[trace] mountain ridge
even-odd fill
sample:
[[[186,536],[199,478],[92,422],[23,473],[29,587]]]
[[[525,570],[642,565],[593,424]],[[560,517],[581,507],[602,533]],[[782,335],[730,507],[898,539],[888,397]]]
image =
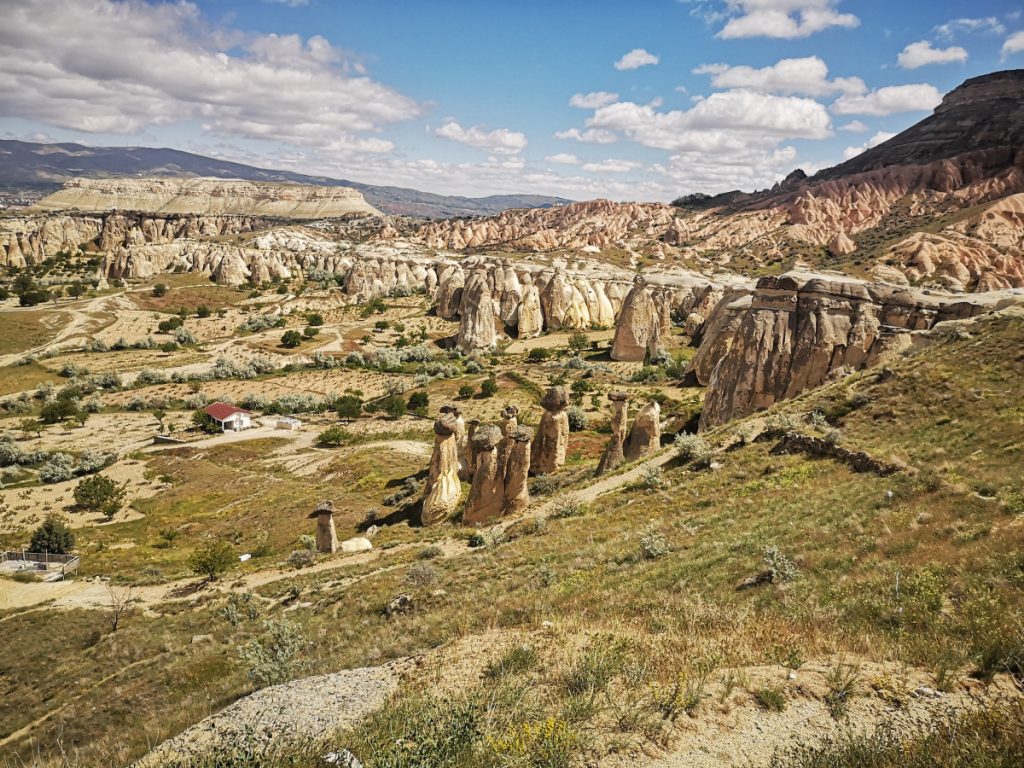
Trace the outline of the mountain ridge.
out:
[[[375,185],[343,179],[262,168],[208,157],[170,148],[128,147],[94,147],[73,143],[39,143],[0,139],[0,189],[34,189],[47,193],[57,191],[65,181],[75,177],[93,178],[206,177],[347,187],[359,190],[370,205],[388,214],[436,218],[493,214],[512,207],[552,207],[569,203],[569,199],[531,194],[500,194],[481,197],[447,196],[404,187]]]

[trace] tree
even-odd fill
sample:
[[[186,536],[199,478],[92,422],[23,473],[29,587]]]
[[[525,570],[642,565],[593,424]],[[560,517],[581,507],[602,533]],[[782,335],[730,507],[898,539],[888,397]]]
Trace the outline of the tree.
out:
[[[307,314],[307,325],[314,327],[319,327],[324,325],[324,320],[323,316],[319,313],[313,313]]]
[[[156,298],[160,298],[164,297],[167,293],[168,289],[166,285],[162,283],[157,283],[154,287],[152,291],[152,295]]]
[[[79,408],[73,415],[73,419],[78,423],[79,427],[84,427],[84,426],[90,415],[89,412],[84,409]]]
[[[304,327],[303,336],[310,339],[316,337],[319,333],[319,328],[311,326]]]
[[[527,361],[533,363],[537,363],[545,361],[550,357],[551,353],[549,349],[541,347],[535,347],[530,349],[527,355]]]
[[[78,410],[75,400],[61,398],[46,403],[42,408],[40,414],[40,418],[44,424],[54,424],[59,423],[67,419],[75,417]]]
[[[202,318],[209,318],[211,315],[211,311],[209,307],[205,305],[199,305],[196,309],[197,317]]]
[[[210,581],[215,581],[230,568],[236,559],[233,549],[226,541],[212,541],[203,547],[194,551],[189,559],[189,566],[195,575],[204,576]]]
[[[579,354],[590,347],[590,342],[589,338],[585,333],[577,331],[571,334],[568,340],[568,345],[570,350],[577,354]]]
[[[127,483],[119,484],[113,480],[101,474],[97,474],[80,481],[74,491],[74,498],[77,505],[87,510],[100,513],[109,521],[120,511],[123,506],[127,493]]]
[[[429,405],[429,394],[425,391],[418,391],[411,394],[408,400],[407,406],[408,410],[415,412],[426,411]]]
[[[281,338],[281,344],[286,348],[294,348],[300,346],[302,342],[302,335],[296,330],[292,329],[285,332]]]
[[[107,616],[110,623],[112,633],[116,632],[123,615],[130,611],[136,601],[134,591],[132,587],[121,589],[116,588],[108,584],[108,588],[109,599]]]
[[[493,376],[481,382],[480,389],[481,395],[486,398],[492,397],[498,391],[498,386],[495,378]]]
[[[399,418],[405,414],[406,410],[406,401],[399,395],[395,394],[387,397],[379,403],[378,408],[392,418]]]
[[[38,420],[34,418],[25,418],[19,421],[18,427],[24,434],[35,434],[37,438],[40,438],[43,427],[42,423]]]
[[[222,432],[222,429],[215,420],[202,410],[198,410],[193,413],[191,421],[193,425],[203,432],[209,434],[217,434]]]
[[[73,549],[75,540],[74,534],[63,518],[55,513],[50,513],[43,522],[33,533],[29,547],[30,551],[36,553],[67,554]]]
[[[69,288],[69,292],[70,296],[77,299],[84,295],[86,289],[84,285],[80,280],[76,280]]]
[[[152,414],[158,422],[159,429],[161,432],[164,431],[164,420],[166,417],[166,412],[161,409],[155,409]]]
[[[467,399],[472,397],[475,392],[475,388],[470,384],[464,384],[459,387],[458,393],[460,398]]]
[[[335,400],[335,410],[340,418],[349,421],[360,418],[362,409],[362,400],[358,397],[354,395],[343,395]]]

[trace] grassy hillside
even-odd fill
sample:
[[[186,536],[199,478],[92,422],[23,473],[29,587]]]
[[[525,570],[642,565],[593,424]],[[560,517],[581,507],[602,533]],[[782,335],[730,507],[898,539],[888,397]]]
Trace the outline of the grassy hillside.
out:
[[[1024,352],[1024,318],[1002,316],[948,331],[885,371],[866,371],[782,405],[793,427],[909,467],[888,477],[856,472],[833,459],[773,454],[774,439],[751,439],[765,419],[750,418],[707,435],[711,445],[734,443],[706,469],[678,459],[590,505],[514,526],[485,536],[484,547],[466,547],[467,531],[447,530],[452,539],[436,551],[425,544],[440,533],[402,529],[403,545],[381,552],[381,559],[276,580],[254,588],[255,616],[233,614],[221,592],[132,615],[112,634],[96,610],[28,611],[0,616],[5,635],[18,641],[0,660],[7,694],[0,703],[0,741],[50,711],[30,732],[46,756],[65,748],[82,765],[117,765],[250,689],[236,647],[265,633],[264,619],[287,620],[308,641],[297,658],[296,676],[373,664],[442,647],[450,649],[430,679],[415,678],[406,693],[363,729],[346,737],[369,766],[418,764],[393,753],[396,737],[450,751],[447,765],[573,765],[660,750],[742,693],[765,708],[790,706],[812,693],[784,681],[735,671],[759,667],[820,670],[819,700],[843,703],[843,696],[908,696],[905,688],[863,664],[910,671],[938,689],[962,686],[965,673],[983,682],[1001,673],[1024,673]],[[279,491],[248,494],[246,515],[262,524],[280,508],[290,483],[282,477]],[[412,597],[413,610],[388,618],[383,608],[399,592]],[[980,742],[1002,750],[1005,730],[978,728]],[[27,758],[34,747],[26,735],[0,749]],[[773,582],[737,591],[738,582],[769,569]],[[154,519],[177,503],[170,498],[152,502]],[[227,447],[202,460],[216,464],[227,458]],[[460,654],[472,648],[475,667]]]

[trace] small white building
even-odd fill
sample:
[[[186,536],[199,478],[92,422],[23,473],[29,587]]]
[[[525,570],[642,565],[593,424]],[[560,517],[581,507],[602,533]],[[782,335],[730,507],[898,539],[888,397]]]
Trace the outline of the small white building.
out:
[[[251,413],[245,410],[223,402],[218,402],[205,407],[204,412],[220,426],[224,432],[245,430],[251,428],[252,424]]]
[[[301,420],[291,416],[282,416],[284,417],[279,417],[276,423],[277,430],[297,431],[301,428],[302,424]]]

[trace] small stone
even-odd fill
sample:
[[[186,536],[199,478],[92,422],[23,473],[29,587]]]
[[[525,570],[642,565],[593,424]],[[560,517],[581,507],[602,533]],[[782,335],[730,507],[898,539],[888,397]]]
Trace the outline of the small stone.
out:
[[[413,608],[413,601],[410,595],[404,593],[394,596],[388,603],[385,608],[385,615],[390,616],[401,613],[405,613]]]

